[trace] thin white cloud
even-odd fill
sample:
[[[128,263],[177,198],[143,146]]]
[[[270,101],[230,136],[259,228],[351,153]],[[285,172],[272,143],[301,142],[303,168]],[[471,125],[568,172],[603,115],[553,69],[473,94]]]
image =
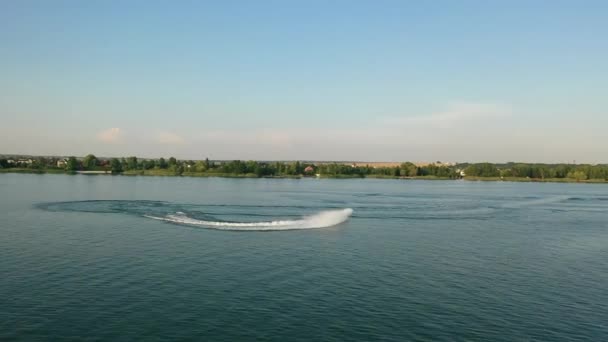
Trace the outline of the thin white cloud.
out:
[[[472,103],[460,102],[451,104],[444,110],[427,115],[423,115],[402,117],[392,117],[387,120],[387,123],[392,124],[425,125],[449,125],[461,122],[465,122],[478,121],[488,119],[493,119],[505,117],[510,115],[512,111],[508,107],[495,104],[483,103]]]
[[[171,145],[181,145],[186,143],[184,142],[186,142],[184,138],[176,134],[169,132],[161,132],[158,137],[158,142],[162,144]]]
[[[290,146],[293,142],[294,138],[296,139],[300,137],[300,130],[276,128],[278,129],[245,130],[241,129],[233,130],[218,130],[202,132],[197,140],[198,141],[203,141],[207,143],[217,142],[226,143],[235,143],[253,146],[254,145],[267,146],[271,145],[282,146]]]
[[[111,128],[99,132],[97,135],[97,139],[105,143],[117,143],[121,141],[123,136],[122,132],[120,128]]]

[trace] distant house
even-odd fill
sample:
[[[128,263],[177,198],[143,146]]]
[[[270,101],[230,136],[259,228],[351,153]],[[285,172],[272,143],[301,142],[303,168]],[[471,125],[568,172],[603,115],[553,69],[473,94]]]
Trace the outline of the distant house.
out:
[[[305,173],[310,173],[314,172],[314,168],[311,166],[307,166],[304,170]]]
[[[18,161],[17,159],[17,164],[20,165],[29,165],[33,163],[33,160],[31,159],[19,159]]]
[[[58,168],[64,168],[66,166],[67,160],[65,159],[60,159],[62,160],[58,160],[56,164]]]

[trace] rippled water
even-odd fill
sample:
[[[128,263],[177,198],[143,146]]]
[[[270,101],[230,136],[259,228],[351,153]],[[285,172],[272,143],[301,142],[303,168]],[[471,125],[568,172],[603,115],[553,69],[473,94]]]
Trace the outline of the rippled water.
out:
[[[218,179],[0,174],[0,323],[0,340],[117,339],[171,340],[180,339],[215,340],[324,340],[328,341],[415,340],[543,341],[608,340],[608,185],[574,184],[499,183],[452,181]]]
[[[179,224],[202,227],[213,229],[247,231],[293,230],[301,229],[326,228],[341,224],[348,220],[353,212],[352,208],[324,210],[314,214],[310,214],[297,219],[284,219],[261,221],[231,221],[221,220],[211,214],[216,206],[210,205],[177,204],[168,202],[152,201],[95,200],[91,201],[76,201],[43,203],[37,206],[42,209],[56,211],[68,211],[98,213],[117,213],[130,214],[142,217]],[[242,206],[234,205],[231,209],[241,208],[247,210],[265,208],[258,206]],[[239,214],[257,218],[264,216],[273,216],[268,214],[254,213]],[[240,215],[235,213],[229,213],[230,216]],[[180,210],[188,210],[187,214]],[[284,205],[281,209],[289,208]]]

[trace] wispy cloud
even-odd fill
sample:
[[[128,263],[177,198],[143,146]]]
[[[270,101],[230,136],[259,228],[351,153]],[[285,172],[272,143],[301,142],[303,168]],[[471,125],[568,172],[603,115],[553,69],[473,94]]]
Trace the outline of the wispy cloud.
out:
[[[169,132],[161,132],[158,137],[158,142],[162,144],[171,145],[181,145],[186,143],[184,142],[186,142],[184,138],[176,134]]]
[[[105,143],[117,143],[121,141],[123,136],[123,133],[120,128],[111,128],[101,131],[97,134],[97,139]]]
[[[460,102],[450,104],[444,110],[426,115],[422,115],[402,117],[391,117],[386,121],[390,124],[398,124],[439,125],[439,126],[455,124],[461,122],[465,122],[478,121],[488,119],[502,118],[510,115],[511,111],[508,107],[495,104],[483,103],[472,103]]]

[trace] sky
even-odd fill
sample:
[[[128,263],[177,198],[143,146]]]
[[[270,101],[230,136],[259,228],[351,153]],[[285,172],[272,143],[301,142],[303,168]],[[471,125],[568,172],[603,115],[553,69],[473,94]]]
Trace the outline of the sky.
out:
[[[76,155],[161,157],[174,156],[181,159],[218,159],[491,162],[522,161],[608,163],[608,2],[602,1],[236,1],[52,1],[9,0],[0,2],[0,153],[43,155]]]

